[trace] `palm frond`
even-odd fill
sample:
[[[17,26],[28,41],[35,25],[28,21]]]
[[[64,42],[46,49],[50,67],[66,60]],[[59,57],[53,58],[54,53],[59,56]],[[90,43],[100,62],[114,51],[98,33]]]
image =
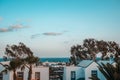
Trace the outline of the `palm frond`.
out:
[[[94,80],[101,80],[96,76],[91,76],[93,77],[89,77],[89,79]]]

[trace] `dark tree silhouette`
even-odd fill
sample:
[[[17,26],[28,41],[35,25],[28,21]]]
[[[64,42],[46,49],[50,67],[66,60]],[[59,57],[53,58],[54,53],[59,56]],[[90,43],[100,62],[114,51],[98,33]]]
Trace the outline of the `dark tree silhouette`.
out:
[[[111,55],[112,56],[115,57],[116,61],[117,60],[119,55],[120,55],[120,48],[119,44],[115,43],[117,42],[111,41],[104,41],[102,40],[98,41],[100,40],[90,39],[86,39],[84,40],[82,45],[76,45],[75,47],[75,45],[71,47],[71,53],[70,62],[73,64],[79,64],[77,63],[81,60],[86,60],[87,59],[92,60],[96,60],[96,57],[97,53],[101,52],[100,53],[102,54],[101,59],[104,60],[109,59]]]
[[[18,65],[22,66],[21,67],[21,69],[24,69],[26,66],[29,70],[28,75],[28,80],[31,80],[32,70],[32,65],[38,63],[39,62],[39,58],[34,56],[32,51],[29,49],[31,48],[29,48],[24,44],[20,42],[18,45],[11,45],[13,46],[7,45],[5,51],[6,56],[4,56],[4,60],[8,59],[11,61],[9,62],[16,61],[21,61],[22,59],[22,63]],[[17,65],[16,67],[18,67]]]

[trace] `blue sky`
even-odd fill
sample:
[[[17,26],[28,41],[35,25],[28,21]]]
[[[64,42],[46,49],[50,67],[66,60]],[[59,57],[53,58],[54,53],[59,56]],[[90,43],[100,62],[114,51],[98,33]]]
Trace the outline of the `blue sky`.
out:
[[[22,42],[24,43],[31,48],[31,49],[35,54],[36,55],[40,57],[69,57],[70,55],[70,48],[72,45],[81,44],[84,39],[89,38],[94,38],[100,40],[115,41],[119,43],[120,43],[120,35],[119,37],[120,31],[120,0],[0,0],[0,51],[1,57],[3,56],[5,47],[8,44],[12,45],[13,44],[19,44],[17,43]]]

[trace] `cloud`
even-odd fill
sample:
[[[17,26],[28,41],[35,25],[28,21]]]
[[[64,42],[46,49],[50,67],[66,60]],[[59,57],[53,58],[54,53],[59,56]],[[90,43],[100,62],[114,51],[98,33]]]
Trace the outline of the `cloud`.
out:
[[[15,25],[11,25],[10,27],[6,28],[0,28],[0,32],[8,32],[21,29],[24,28],[26,28],[30,26],[25,26],[21,24],[17,24]]]
[[[35,35],[31,35],[31,39],[33,39],[40,36],[42,34],[33,34]]]
[[[50,36],[58,36],[63,34],[63,33],[51,32],[45,32],[47,33],[43,33],[43,35]]]
[[[45,32],[47,33],[37,34],[31,35],[31,37],[29,38],[33,39],[39,37],[40,35],[51,36],[58,36],[63,34],[61,33],[49,32]]]
[[[21,24],[16,24],[9,27],[13,29],[17,29],[26,28],[30,26],[25,26]]]
[[[33,39],[40,36],[40,35],[49,36],[59,36],[65,33],[66,32],[68,31],[63,31],[61,32],[46,32],[41,34],[37,34],[31,35],[31,39]]]
[[[0,28],[0,32],[8,32],[13,30],[9,28]]]
[[[24,27],[20,24],[16,24],[18,25],[15,25],[9,26],[13,29],[19,29]]]

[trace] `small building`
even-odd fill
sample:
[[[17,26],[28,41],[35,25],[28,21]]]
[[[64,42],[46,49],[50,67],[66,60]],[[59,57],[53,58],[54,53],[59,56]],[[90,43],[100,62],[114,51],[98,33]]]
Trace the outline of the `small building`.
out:
[[[37,66],[33,65],[32,72],[32,80],[49,80],[49,67],[39,66]],[[28,68],[25,68],[22,72],[21,69],[17,69],[16,73],[17,77],[17,80],[27,80],[28,78],[28,71],[29,73]],[[13,71],[8,72],[6,75],[5,73],[1,74],[0,75],[0,80],[13,80]],[[0,66],[0,70],[1,72],[4,68],[1,64]],[[7,64],[10,62],[0,62],[3,64]]]
[[[106,80],[102,73],[100,72],[98,68],[98,64],[102,64],[101,63],[105,64],[109,63],[114,65],[115,64],[113,60],[109,60],[107,61],[103,60],[105,61],[101,60],[97,62],[92,61],[94,60],[83,60],[76,66],[68,66],[64,67],[64,73],[63,80],[90,80],[92,79],[88,79],[92,76],[96,76],[101,80]]]
[[[98,74],[98,70],[97,65],[99,65],[95,62],[91,60],[85,60],[81,61],[77,66],[68,66],[64,68],[64,76],[63,80],[90,80],[89,77],[91,77],[93,75],[97,76]]]

